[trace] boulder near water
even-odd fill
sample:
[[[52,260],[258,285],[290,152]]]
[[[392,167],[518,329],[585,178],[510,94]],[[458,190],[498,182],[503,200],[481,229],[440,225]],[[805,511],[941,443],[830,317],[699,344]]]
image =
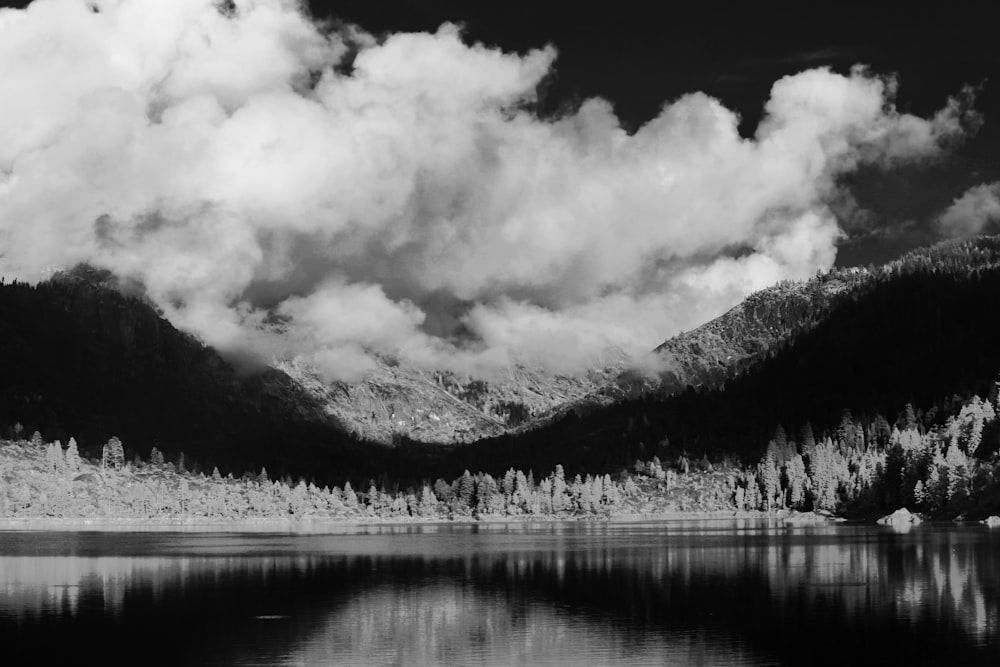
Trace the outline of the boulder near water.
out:
[[[991,527],[1000,527],[1000,516],[992,515],[981,522]]]
[[[894,512],[877,520],[879,524],[899,526],[898,525],[918,524],[922,521],[919,516],[910,512],[905,508],[900,508]]]

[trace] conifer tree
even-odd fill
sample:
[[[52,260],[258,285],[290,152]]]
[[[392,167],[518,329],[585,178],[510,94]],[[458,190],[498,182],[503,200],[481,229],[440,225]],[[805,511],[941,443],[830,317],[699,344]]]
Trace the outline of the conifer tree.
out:
[[[452,487],[444,479],[438,478],[434,484],[434,492],[438,500],[442,502],[449,502],[452,497]]]
[[[503,476],[501,487],[507,501],[509,502],[513,494],[515,486],[516,474],[513,468],[511,468]]]
[[[418,515],[425,517],[431,517],[435,515],[436,511],[437,502],[431,489],[426,483],[422,488],[418,508]]]
[[[816,444],[813,429],[810,422],[807,420],[800,430],[799,441],[802,454],[809,456]]]
[[[74,437],[70,437],[65,455],[66,465],[67,470],[73,473],[79,472],[81,465],[81,459],[79,454],[77,442]]]
[[[568,508],[570,500],[565,479],[564,467],[558,463],[552,476],[551,489],[551,504],[553,512],[558,513]]]
[[[113,436],[104,446],[102,452],[102,468],[107,469],[121,470],[124,464],[124,452],[122,443],[117,437]]]
[[[353,489],[349,481],[347,481],[344,486],[343,493],[343,505],[349,510],[357,509],[358,504],[358,500],[356,492]]]
[[[808,482],[808,478],[806,472],[805,464],[801,455],[795,454],[786,465],[786,475],[789,506],[799,509],[804,508],[806,497],[806,490]]]
[[[758,476],[763,487],[763,501],[764,509],[769,511],[776,508],[780,494],[780,473],[778,467],[778,463],[775,459],[772,449],[769,447],[764,458],[759,465]]]
[[[458,480],[458,498],[463,505],[471,509],[473,506],[474,484],[473,479],[469,471],[466,469]]]
[[[609,475],[605,474],[603,481],[603,503],[612,508],[618,508],[621,503],[621,494],[617,484],[615,484]]]

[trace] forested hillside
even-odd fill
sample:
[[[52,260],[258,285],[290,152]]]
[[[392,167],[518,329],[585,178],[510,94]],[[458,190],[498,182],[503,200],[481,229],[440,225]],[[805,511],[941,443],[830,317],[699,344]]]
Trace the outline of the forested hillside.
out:
[[[955,396],[987,395],[1000,372],[1000,347],[997,343],[997,313],[1000,306],[1000,238],[986,237],[964,242],[952,242],[917,251],[883,267],[866,270],[864,280],[829,304],[824,314],[720,386],[699,389],[689,386],[684,392],[664,398],[647,394],[582,414],[570,413],[543,429],[483,441],[456,451],[456,468],[474,460],[487,470],[510,462],[520,466],[545,468],[558,459],[586,469],[601,469],[652,456],[675,457],[685,452],[691,456],[737,454],[753,461],[763,451],[775,426],[811,422],[819,431],[835,428],[845,407],[864,420],[880,414],[892,421],[903,405],[929,406],[943,403]]]
[[[734,457],[756,462],[779,425],[793,433],[808,421],[818,436],[836,431],[846,408],[860,424],[896,423],[905,404],[929,408],[918,416],[924,431],[943,424],[949,411],[973,395],[989,396],[1000,370],[996,320],[1000,297],[1000,238],[987,237],[920,250],[883,267],[834,272],[800,284],[783,284],[762,292],[719,319],[664,345],[661,350],[686,350],[687,370],[725,366],[716,356],[727,349],[739,359],[717,373],[687,375],[700,385],[666,397],[667,388],[630,393],[609,406],[570,411],[542,428],[447,448],[399,437],[392,448],[358,440],[343,430],[316,397],[276,368],[240,375],[220,355],[173,327],[140,297],[126,295],[110,274],[82,268],[36,286],[0,284],[0,431],[9,436],[37,430],[47,439],[76,437],[84,454],[92,454],[112,435],[121,437],[132,454],[147,457],[154,446],[174,458],[184,451],[190,463],[237,473],[266,466],[275,475],[308,475],[319,483],[375,479],[382,485],[461,475],[465,469],[500,475],[511,467],[542,472],[564,463],[568,474],[615,473],[638,459],[691,460]]]
[[[185,451],[189,460],[237,471],[266,465],[276,472],[299,472],[307,467],[337,476],[347,470],[375,472],[386,468],[383,448],[351,439],[285,374],[269,369],[242,375],[213,350],[173,327],[139,296],[126,296],[111,274],[82,266],[35,286],[16,284],[0,284],[0,432],[15,435],[16,427],[40,431],[49,439],[77,438],[83,451],[93,454],[111,436],[121,436],[131,449],[146,457],[154,446],[173,456]]]

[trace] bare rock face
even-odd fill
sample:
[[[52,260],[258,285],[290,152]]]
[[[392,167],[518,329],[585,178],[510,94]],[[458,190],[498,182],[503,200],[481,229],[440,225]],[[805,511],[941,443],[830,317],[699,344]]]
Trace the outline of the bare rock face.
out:
[[[392,443],[402,437],[418,441],[452,444],[537,428],[571,411],[581,414],[625,398],[651,394],[666,396],[689,387],[716,387],[821,318],[822,314],[838,299],[854,290],[869,277],[865,270],[852,269],[834,272],[805,282],[783,283],[753,294],[732,310],[692,331],[675,336],[654,349],[640,370],[623,354],[596,362],[593,369],[578,376],[567,376],[519,365],[510,367],[486,381],[442,371],[426,371],[381,357],[379,366],[359,383],[324,382],[313,368],[293,361],[279,362],[275,367],[286,374],[346,430],[372,442]]]
[[[900,508],[894,512],[877,520],[879,524],[894,526],[913,525],[921,523],[922,519],[917,515],[910,512],[905,508]]]
[[[655,373],[628,371],[620,375],[604,392],[611,395],[634,396],[651,393],[666,396],[683,390],[687,387],[716,387],[740,371],[741,367],[765,355],[795,335],[815,324],[837,300],[857,288],[869,278],[869,273],[862,269],[838,270],[804,282],[784,282],[752,294],[739,304],[722,315],[691,331],[681,333],[663,342],[652,351],[658,369]]]
[[[517,367],[509,369],[491,380],[463,378],[447,372],[428,371],[382,359],[378,368],[357,383],[325,382],[312,367],[293,361],[278,362],[275,368],[285,373],[347,430],[366,440],[390,444],[404,437],[416,441],[449,444],[465,442],[498,435],[528,423],[559,405],[571,402],[593,393],[620,372],[621,365],[575,378]]]
[[[1000,238],[985,237],[969,242],[943,244],[914,252],[882,267],[837,269],[802,282],[786,281],[759,291],[719,317],[691,331],[674,336],[653,349],[648,357],[633,363],[624,356],[594,361],[591,371],[572,377],[516,365],[486,380],[414,367],[381,357],[378,368],[360,383],[326,383],[312,370],[289,361],[277,365],[333,420],[366,440],[391,443],[403,437],[424,442],[456,443],[540,428],[571,412],[582,415],[620,400],[650,396],[661,399],[689,388],[717,388],[747,372],[828,319],[841,305],[859,300],[881,283],[907,273],[947,270],[962,276],[972,268],[983,269],[1000,265]]]

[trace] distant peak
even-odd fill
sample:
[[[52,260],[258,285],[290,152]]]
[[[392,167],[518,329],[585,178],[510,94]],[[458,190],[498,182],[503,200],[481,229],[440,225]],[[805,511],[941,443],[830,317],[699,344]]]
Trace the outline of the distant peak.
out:
[[[61,270],[53,274],[49,280],[50,283],[93,287],[118,291],[120,287],[120,281],[116,275],[108,269],[93,266],[87,263],[80,263],[68,270]]]

